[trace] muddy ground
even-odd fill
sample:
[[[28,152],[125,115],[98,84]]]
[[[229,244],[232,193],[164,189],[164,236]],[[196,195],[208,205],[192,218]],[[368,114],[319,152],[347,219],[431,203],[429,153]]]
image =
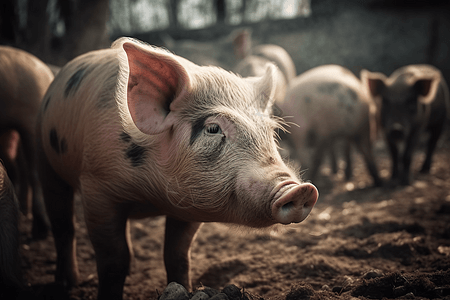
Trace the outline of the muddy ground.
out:
[[[373,188],[368,174],[360,156],[356,154],[353,180],[345,182],[342,169],[337,175],[329,175],[330,171],[326,164],[322,167],[322,174],[316,183],[320,192],[319,200],[308,219],[302,223],[263,232],[257,232],[233,228],[214,223],[203,224],[192,247],[192,278],[195,289],[205,286],[220,289],[229,284],[234,284],[257,299],[300,299],[304,296],[314,299],[350,299],[354,297],[361,299],[417,299],[450,298],[450,139],[446,138],[441,143],[436,153],[430,175],[415,174],[415,181],[411,186],[391,188]],[[21,231],[23,266],[27,280],[40,299],[95,299],[98,282],[95,265],[95,255],[87,235],[79,200],[76,205],[78,257],[81,278],[80,285],[67,294],[53,284],[56,258],[52,237],[36,242],[29,241],[30,221],[22,217]],[[135,256],[130,276],[126,280],[125,299],[156,299],[166,286],[165,272],[162,256],[164,217],[131,221],[131,232]],[[382,176],[387,182],[390,172],[390,162],[383,144],[376,147],[377,161]],[[421,151],[416,157],[414,170],[418,169],[424,155]]]

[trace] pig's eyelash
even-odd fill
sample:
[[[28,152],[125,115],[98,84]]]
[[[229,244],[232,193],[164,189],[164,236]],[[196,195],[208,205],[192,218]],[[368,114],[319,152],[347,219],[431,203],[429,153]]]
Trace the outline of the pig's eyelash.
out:
[[[213,134],[211,135],[217,134],[221,134],[223,133],[222,130],[218,124],[214,123],[209,123],[211,124],[205,124],[205,130],[207,134]]]

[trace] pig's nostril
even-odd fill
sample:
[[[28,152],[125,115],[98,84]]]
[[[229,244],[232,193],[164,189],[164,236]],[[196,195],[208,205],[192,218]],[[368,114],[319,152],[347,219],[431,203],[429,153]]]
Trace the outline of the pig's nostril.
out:
[[[282,210],[286,212],[292,210],[294,207],[294,202],[290,201],[291,202],[288,202],[281,207]]]
[[[275,193],[274,198],[276,199],[272,206],[272,215],[276,221],[283,224],[296,223],[303,221],[308,215],[318,198],[318,193],[316,188],[312,184],[306,183],[300,184],[290,183],[283,186]]]

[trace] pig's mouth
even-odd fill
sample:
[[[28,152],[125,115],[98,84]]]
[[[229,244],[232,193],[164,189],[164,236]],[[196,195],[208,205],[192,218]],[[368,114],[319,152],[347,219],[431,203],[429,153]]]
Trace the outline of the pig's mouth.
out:
[[[303,183],[299,184],[298,182],[288,180],[280,183],[275,187],[271,193],[271,196],[273,200],[272,205],[272,217],[278,222],[282,224],[298,223],[304,220],[309,214],[318,199],[318,192],[315,186],[309,183]]]
[[[286,182],[282,182],[275,187],[271,194],[271,197],[274,201],[275,202],[282,196],[290,190],[299,185],[300,184],[294,181],[284,181]]]

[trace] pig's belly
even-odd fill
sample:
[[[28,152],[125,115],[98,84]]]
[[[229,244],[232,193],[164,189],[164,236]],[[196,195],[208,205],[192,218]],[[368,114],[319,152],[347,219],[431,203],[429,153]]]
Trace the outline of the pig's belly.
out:
[[[131,209],[129,214],[129,218],[134,219],[140,219],[149,217],[153,217],[167,214],[162,210],[158,208],[151,203],[149,202],[145,202],[147,203],[137,203],[133,204],[132,209]]]

